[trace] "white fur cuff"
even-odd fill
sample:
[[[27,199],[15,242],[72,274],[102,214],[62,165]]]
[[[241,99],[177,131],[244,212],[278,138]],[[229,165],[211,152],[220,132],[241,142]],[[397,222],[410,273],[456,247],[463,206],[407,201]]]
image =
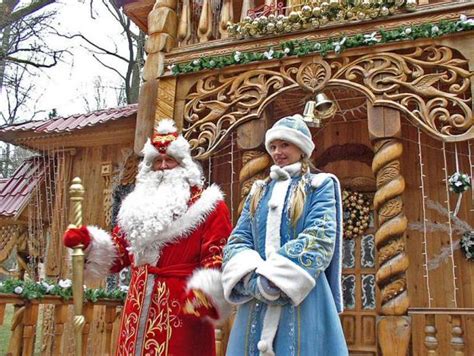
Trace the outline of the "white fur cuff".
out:
[[[316,283],[314,278],[302,268],[293,262],[277,253],[274,253],[260,266],[256,270],[257,273],[265,277],[272,282],[291,299],[293,304],[296,306],[302,302],[314,287]]]
[[[116,247],[113,242],[111,236],[106,231],[94,226],[88,226],[87,229],[91,237],[91,243],[85,251],[87,258],[85,266],[85,276],[88,278],[99,279],[103,279],[109,274],[115,260],[118,256]]]
[[[220,270],[210,268],[200,269],[194,271],[187,284],[187,290],[194,289],[198,289],[202,291],[210,298],[213,305],[217,310],[219,317],[218,323],[219,322],[225,321],[230,314],[231,310],[231,306],[225,301],[222,283],[222,274]]]
[[[231,302],[230,296],[234,287],[248,274],[256,269],[260,265],[264,262],[259,253],[254,250],[245,250],[237,254],[233,257],[226,263],[222,273],[222,280],[224,291],[224,296],[227,301]]]

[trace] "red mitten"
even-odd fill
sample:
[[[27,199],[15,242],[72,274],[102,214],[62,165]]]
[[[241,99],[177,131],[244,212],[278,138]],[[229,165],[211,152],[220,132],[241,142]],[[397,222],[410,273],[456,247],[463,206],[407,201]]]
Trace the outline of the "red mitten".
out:
[[[85,226],[78,228],[72,228],[67,230],[63,236],[63,242],[66,247],[73,248],[82,243],[84,250],[88,247],[91,241],[91,238],[87,229]]]
[[[183,310],[185,314],[193,315],[197,317],[208,317],[212,319],[218,319],[219,317],[218,313],[216,309],[213,305],[209,297],[202,291],[198,289],[191,289],[187,293]]]

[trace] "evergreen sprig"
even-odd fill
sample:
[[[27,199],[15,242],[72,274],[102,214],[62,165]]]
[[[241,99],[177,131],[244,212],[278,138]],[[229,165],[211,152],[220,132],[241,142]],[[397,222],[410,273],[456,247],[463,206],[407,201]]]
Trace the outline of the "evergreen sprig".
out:
[[[38,282],[27,280],[21,280],[12,278],[0,283],[0,294],[15,294],[27,300],[41,299],[48,295],[61,297],[62,299],[67,300],[72,299],[72,283],[69,279],[61,280],[57,283],[47,280],[42,280]],[[123,301],[125,300],[127,293],[127,288],[119,288],[109,291],[102,288],[88,288],[84,287],[84,295],[86,301],[96,302],[100,299],[109,299]]]

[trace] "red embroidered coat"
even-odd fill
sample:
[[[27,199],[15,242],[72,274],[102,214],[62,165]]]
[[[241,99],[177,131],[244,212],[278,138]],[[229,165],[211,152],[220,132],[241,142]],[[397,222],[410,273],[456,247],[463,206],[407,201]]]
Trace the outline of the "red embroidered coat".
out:
[[[122,316],[117,348],[117,355],[137,355],[210,356],[215,355],[214,327],[210,320],[183,313],[183,309],[187,288],[201,289],[209,296],[220,317],[224,317],[229,308],[224,299],[221,281],[222,250],[231,231],[228,209],[218,188],[212,185],[200,194],[185,214],[174,222],[164,234],[169,242],[162,250],[157,264],[136,266],[132,255],[128,253],[126,237],[117,226],[111,236],[104,231],[93,227],[88,227],[92,241],[86,264],[86,272],[92,270],[96,276],[101,273],[97,271],[108,266],[109,272],[119,272],[123,267],[131,266],[132,276]]]

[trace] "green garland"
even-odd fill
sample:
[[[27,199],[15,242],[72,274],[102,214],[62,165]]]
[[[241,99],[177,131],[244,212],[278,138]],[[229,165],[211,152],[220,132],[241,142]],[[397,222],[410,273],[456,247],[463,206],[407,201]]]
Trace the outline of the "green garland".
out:
[[[46,280],[36,282],[28,280],[9,279],[0,283],[0,294],[15,294],[27,300],[41,299],[47,296],[58,296],[65,300],[68,300],[72,298],[72,283],[69,279],[61,280],[57,283]],[[127,288],[119,288],[111,291],[107,291],[101,288],[86,288],[85,286],[84,295],[86,301],[96,302],[100,299],[109,299],[121,301],[125,300],[127,293]]]
[[[236,51],[229,55],[219,56],[202,57],[189,62],[169,65],[168,68],[173,75],[196,72],[209,69],[223,68],[228,66],[235,65],[244,64],[266,60],[280,59],[284,57],[295,56],[304,56],[310,54],[317,53],[324,57],[330,52],[341,53],[346,49],[389,43],[399,41],[404,41],[438,37],[453,33],[467,31],[474,29],[474,19],[469,19],[464,15],[462,15],[458,21],[449,21],[443,20],[436,24],[424,24],[411,27],[403,26],[393,30],[379,30],[369,34],[358,34],[351,36],[346,36],[319,42],[314,42],[307,40],[295,40],[282,42],[280,49],[269,48],[263,52],[245,52],[243,53]]]

